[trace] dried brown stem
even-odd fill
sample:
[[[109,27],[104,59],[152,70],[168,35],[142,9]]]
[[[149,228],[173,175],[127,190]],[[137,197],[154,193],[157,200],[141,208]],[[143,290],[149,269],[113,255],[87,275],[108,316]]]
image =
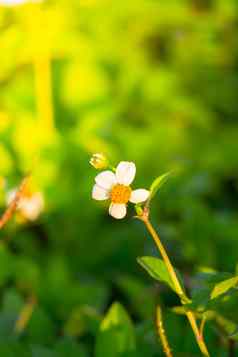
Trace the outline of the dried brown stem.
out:
[[[15,196],[15,197],[9,205],[3,214],[0,219],[0,231],[12,217],[17,208],[19,202],[22,196],[28,181],[29,177],[29,175],[23,179],[21,184]]]

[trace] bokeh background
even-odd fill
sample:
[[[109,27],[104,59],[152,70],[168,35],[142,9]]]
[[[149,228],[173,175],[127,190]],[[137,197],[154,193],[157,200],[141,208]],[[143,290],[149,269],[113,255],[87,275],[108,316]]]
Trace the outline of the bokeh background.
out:
[[[1,210],[5,210],[7,193],[16,187],[28,171],[32,172],[31,192],[40,192],[44,200],[44,209],[38,217],[30,220],[19,212],[1,232],[0,261],[0,355],[4,357],[12,356],[55,357],[93,356],[98,357],[163,356],[154,327],[154,306],[159,301],[164,306],[167,333],[176,356],[200,356],[188,323],[184,317],[173,314],[170,307],[179,304],[175,295],[148,277],[136,262],[137,256],[158,254],[142,224],[132,219],[133,211],[129,212],[127,219],[119,222],[108,216],[107,204],[91,201],[91,191],[96,172],[89,164],[91,153],[104,152],[114,164],[122,160],[136,161],[137,169],[136,187],[149,187],[155,177],[171,169],[177,172],[161,190],[153,202],[152,216],[173,261],[183,274],[187,287],[191,288],[193,275],[202,268],[210,268],[234,273],[238,256],[238,168],[237,164],[238,142],[238,4],[236,0],[131,0],[118,2],[111,0],[65,0],[32,2],[0,0],[0,140]],[[113,339],[108,338],[100,345],[99,327],[105,313],[114,301],[119,301],[127,311],[133,324],[129,326],[133,348],[125,353],[112,351]],[[223,338],[215,324],[209,323],[205,334],[212,356],[236,356],[234,343]],[[15,324],[25,307],[34,299],[32,318],[17,333]],[[234,323],[238,322],[237,308],[233,308],[229,316]]]

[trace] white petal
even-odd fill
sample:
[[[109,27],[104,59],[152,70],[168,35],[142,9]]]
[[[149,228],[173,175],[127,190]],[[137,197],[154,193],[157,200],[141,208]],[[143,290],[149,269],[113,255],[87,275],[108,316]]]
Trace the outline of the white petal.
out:
[[[118,183],[128,186],[131,184],[135,177],[136,171],[136,167],[134,163],[132,162],[120,162],[116,169],[116,176]]]
[[[117,219],[121,219],[125,217],[126,216],[127,208],[125,204],[116,204],[112,203],[110,206],[109,210],[109,214],[115,218]]]
[[[20,210],[25,218],[26,218],[33,221],[36,220],[40,213],[40,211],[38,207],[33,200],[28,200],[23,199],[22,202],[20,209]]]
[[[109,196],[108,191],[102,188],[96,184],[95,184],[93,188],[92,194],[92,198],[96,200],[105,200],[109,198]]]
[[[144,189],[139,189],[132,191],[130,199],[130,202],[137,204],[138,203],[145,202],[148,198],[150,194],[150,192],[148,190]]]
[[[8,192],[7,191],[6,200],[7,205],[10,205],[15,198],[17,193],[17,189],[13,189]]]
[[[96,176],[95,180],[98,185],[102,188],[107,189],[105,190],[110,190],[112,187],[116,182],[116,178],[115,174],[111,171],[104,171],[102,172]]]
[[[33,221],[36,220],[43,210],[44,208],[44,200],[43,196],[41,192],[37,192],[28,198],[23,197],[20,201],[19,204],[19,209],[25,218],[26,218]]]

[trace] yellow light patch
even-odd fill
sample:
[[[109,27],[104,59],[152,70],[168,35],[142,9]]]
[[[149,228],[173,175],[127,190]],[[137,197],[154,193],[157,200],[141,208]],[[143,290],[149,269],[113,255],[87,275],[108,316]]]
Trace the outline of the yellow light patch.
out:
[[[112,188],[111,195],[111,199],[112,203],[121,204],[125,204],[129,201],[131,194],[132,191],[130,187],[121,184],[117,184]]]

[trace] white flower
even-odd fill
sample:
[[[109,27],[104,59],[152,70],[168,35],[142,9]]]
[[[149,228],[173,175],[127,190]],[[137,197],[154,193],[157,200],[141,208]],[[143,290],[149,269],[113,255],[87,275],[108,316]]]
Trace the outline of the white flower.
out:
[[[36,220],[44,208],[44,200],[43,196],[41,192],[36,192],[29,195],[23,195],[20,199],[18,203],[17,210],[21,213],[23,217],[31,221],[32,221]],[[17,189],[13,189],[7,193],[7,204],[9,205],[15,198],[17,191]]]
[[[116,169],[115,173],[111,171],[104,171],[97,175],[95,179],[96,183],[93,188],[92,195],[93,199],[98,200],[103,200],[110,199],[111,203],[109,209],[109,214],[117,219],[121,219],[125,217],[127,210],[127,203],[131,202],[135,204],[144,202],[148,199],[150,192],[145,189],[138,189],[133,191],[130,186],[133,181],[135,177],[136,171],[136,165],[132,162],[120,162]]]

